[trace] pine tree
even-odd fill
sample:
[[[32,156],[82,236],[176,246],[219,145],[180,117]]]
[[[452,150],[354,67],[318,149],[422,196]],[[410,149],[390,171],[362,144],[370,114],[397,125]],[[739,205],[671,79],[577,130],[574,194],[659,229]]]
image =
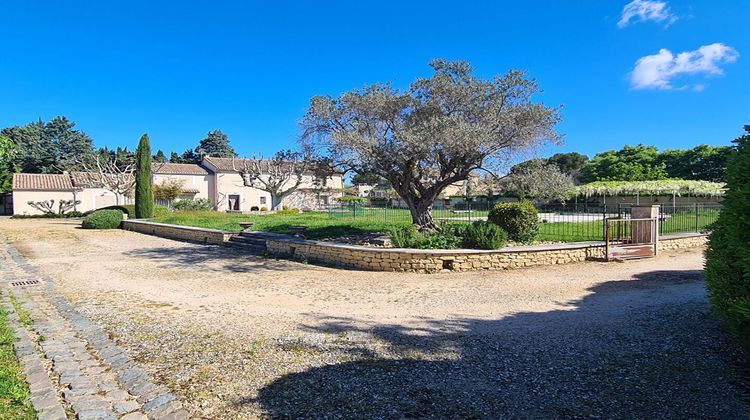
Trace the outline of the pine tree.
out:
[[[152,189],[152,181],[151,164],[152,158],[150,142],[148,135],[144,134],[141,138],[136,153],[136,173],[135,210],[136,218],[140,219],[153,217],[153,207],[154,201]]]
[[[166,156],[162,150],[160,148],[155,155],[153,157],[153,161],[157,163],[165,163],[167,160]]]
[[[237,155],[235,151],[229,142],[228,136],[218,129],[207,133],[207,136],[201,140],[195,150],[199,160],[201,154],[206,154],[214,157],[229,158],[236,157]]]
[[[173,151],[170,154],[169,162],[172,163],[183,163],[181,156],[177,153]]]
[[[726,172],[726,192],[723,202],[724,207],[716,223],[712,224],[712,231],[709,237],[709,247],[706,253],[706,277],[711,300],[717,310],[727,321],[728,327],[740,336],[750,350],[750,249],[748,245],[750,241],[750,125],[745,126],[746,134],[735,140],[735,151],[729,159]]]

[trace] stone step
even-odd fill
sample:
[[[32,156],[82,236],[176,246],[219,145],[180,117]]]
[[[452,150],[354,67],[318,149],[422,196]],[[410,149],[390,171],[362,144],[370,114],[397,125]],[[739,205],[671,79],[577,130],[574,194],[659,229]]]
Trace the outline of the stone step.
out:
[[[243,236],[236,236],[229,239],[233,242],[243,243],[254,244],[265,247],[266,245],[266,240],[262,238],[251,237]]]

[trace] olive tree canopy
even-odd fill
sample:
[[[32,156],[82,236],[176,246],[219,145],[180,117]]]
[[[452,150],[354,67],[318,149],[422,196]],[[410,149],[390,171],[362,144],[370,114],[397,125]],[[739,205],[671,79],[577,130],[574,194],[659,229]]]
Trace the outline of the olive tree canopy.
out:
[[[437,59],[430,64],[435,73],[429,78],[417,78],[405,92],[386,84],[377,84],[345,93],[338,98],[319,96],[313,98],[302,122],[304,132],[302,141],[329,156],[342,169],[360,173],[373,172],[385,178],[409,207],[414,225],[423,230],[437,229],[431,214],[432,203],[448,185],[468,179],[473,170],[493,171],[515,153],[530,149],[544,142],[559,140],[554,127],[560,119],[559,110],[532,101],[532,95],[540,90],[537,83],[523,72],[514,70],[487,80],[476,77],[468,62]]]

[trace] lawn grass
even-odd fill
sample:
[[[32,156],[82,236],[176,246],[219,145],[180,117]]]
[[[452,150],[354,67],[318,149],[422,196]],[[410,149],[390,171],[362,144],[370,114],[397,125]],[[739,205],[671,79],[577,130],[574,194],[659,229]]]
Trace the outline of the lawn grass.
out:
[[[19,361],[14,352],[13,344],[17,339],[13,331],[8,324],[8,313],[0,306],[0,419],[36,419],[36,414],[29,399],[29,390]]]
[[[348,210],[336,210],[329,212],[309,212],[294,214],[269,214],[265,215],[253,214],[225,213],[210,211],[191,212],[187,211],[177,211],[151,219],[156,222],[233,231],[241,230],[239,222],[254,222],[254,230],[279,233],[291,233],[290,226],[307,226],[306,237],[312,239],[329,238],[379,232],[387,232],[393,228],[411,225],[411,217],[407,209],[398,209],[356,208],[356,211]],[[540,231],[537,239],[541,241],[555,241],[570,242],[603,240],[603,220],[581,222],[553,222],[540,224]],[[679,212],[666,218],[661,225],[662,234],[696,231],[696,215],[692,212]],[[486,217],[487,211],[451,212],[447,210],[433,210],[433,216],[438,223],[464,223]],[[697,230],[703,230],[719,216],[717,210],[701,210],[698,215]]]
[[[273,214],[263,215],[228,213],[209,211],[190,212],[186,211],[176,211],[168,215],[154,218],[155,222],[233,231],[241,230],[239,222],[254,222],[253,229],[261,231],[280,233],[290,233],[290,226],[308,226],[305,237],[315,239],[380,232],[386,232],[391,228],[410,225],[412,220],[396,221],[375,220],[371,217],[354,218],[342,217],[330,217],[327,212],[309,212],[294,214]]]

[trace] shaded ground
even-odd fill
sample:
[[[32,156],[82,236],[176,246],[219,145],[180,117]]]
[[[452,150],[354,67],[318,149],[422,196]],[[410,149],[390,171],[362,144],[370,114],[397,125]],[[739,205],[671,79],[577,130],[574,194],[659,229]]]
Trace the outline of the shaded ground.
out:
[[[511,271],[432,275],[354,272],[246,256],[226,248],[192,245],[121,231],[84,232],[68,221],[0,220],[0,228],[35,265],[55,278],[60,289],[83,311],[103,325],[153,376],[179,394],[193,412],[204,417],[451,417],[618,417],[622,418],[691,417],[744,418],[750,411],[735,367],[741,355],[736,346],[725,337],[707,305],[700,251],[665,254],[655,259],[616,264],[589,263]]]

